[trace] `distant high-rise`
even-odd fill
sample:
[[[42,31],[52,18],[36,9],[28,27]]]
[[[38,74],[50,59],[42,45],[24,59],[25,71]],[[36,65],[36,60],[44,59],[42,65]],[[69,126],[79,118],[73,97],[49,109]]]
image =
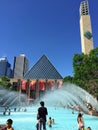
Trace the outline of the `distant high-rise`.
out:
[[[15,57],[14,56],[14,61],[13,74],[13,78],[18,78],[16,79],[23,78],[24,74],[28,71],[29,67],[29,63],[28,60],[24,54],[19,55],[21,56]]]
[[[90,17],[89,12],[88,0],[86,0],[80,3],[80,31],[81,39],[82,53],[86,54],[90,54],[88,53],[93,49],[94,49],[93,43],[92,30]]]
[[[8,61],[6,57],[2,58],[0,58],[0,77],[4,76],[8,76],[6,77],[10,78],[12,77],[12,72],[11,65]]]

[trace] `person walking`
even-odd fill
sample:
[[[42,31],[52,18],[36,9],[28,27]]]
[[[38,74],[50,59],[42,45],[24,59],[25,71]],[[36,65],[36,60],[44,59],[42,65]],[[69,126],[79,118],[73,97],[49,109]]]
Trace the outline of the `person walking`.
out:
[[[46,121],[47,121],[46,117],[48,114],[47,108],[44,106],[44,102],[42,100],[40,103],[41,107],[38,108],[37,119],[39,120],[39,124],[38,122],[39,126],[38,124],[37,130],[42,130],[42,126],[43,126],[43,130],[46,130]]]

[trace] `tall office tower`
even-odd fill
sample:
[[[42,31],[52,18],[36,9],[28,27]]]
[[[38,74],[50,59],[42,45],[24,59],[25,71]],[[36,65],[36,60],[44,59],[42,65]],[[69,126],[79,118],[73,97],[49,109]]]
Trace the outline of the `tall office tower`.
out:
[[[80,31],[81,39],[82,53],[86,54],[90,54],[88,53],[93,49],[94,49],[93,43],[92,30],[90,17],[89,13],[88,0],[86,0],[80,3]]]
[[[24,74],[28,71],[29,67],[29,63],[28,60],[24,54],[19,55],[21,56],[15,57],[14,56],[14,61],[13,74],[13,78],[18,78],[16,79],[23,78]]]
[[[0,77],[4,76],[8,76],[6,77],[10,78],[12,77],[12,72],[11,65],[8,61],[6,57],[2,58],[0,58]]]

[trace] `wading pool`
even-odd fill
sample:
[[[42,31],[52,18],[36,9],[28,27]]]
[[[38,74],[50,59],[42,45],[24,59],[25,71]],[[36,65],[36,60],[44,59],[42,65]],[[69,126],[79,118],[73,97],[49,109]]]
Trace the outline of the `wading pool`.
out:
[[[0,124],[5,124],[7,119],[11,118],[13,121],[13,126],[14,130],[36,130],[36,125],[37,121],[36,119],[37,111],[38,107],[31,106],[33,107],[27,107],[27,112],[23,112],[22,110],[23,108],[19,109],[21,110],[19,111],[14,112],[12,108],[11,113],[11,115],[8,115],[6,112],[6,115],[3,115],[1,111],[0,114]],[[50,117],[55,120],[55,124],[52,125],[52,128],[49,128],[47,123],[47,130],[74,130],[78,130],[77,125],[77,117],[78,113],[76,110],[73,115],[72,112],[72,110],[68,109],[61,107],[63,108],[57,107],[58,108],[52,107],[47,107],[48,111],[47,121],[49,118]],[[84,114],[83,116],[85,124],[85,128],[87,128],[89,125],[92,129],[93,130],[98,130],[98,117],[93,116]]]

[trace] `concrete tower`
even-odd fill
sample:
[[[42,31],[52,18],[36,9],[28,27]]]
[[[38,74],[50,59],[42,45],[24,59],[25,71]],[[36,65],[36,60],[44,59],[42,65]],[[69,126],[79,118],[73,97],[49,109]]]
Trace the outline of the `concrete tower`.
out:
[[[15,57],[14,58],[14,62],[13,73],[13,77],[19,79],[19,78],[23,78],[24,74],[28,71],[29,67],[29,62],[27,58],[24,54],[19,55],[21,56]]]
[[[88,0],[86,0],[80,3],[80,31],[81,39],[82,53],[86,54],[90,54],[88,53],[93,49],[94,49],[93,43],[92,30],[90,17],[89,12]]]

